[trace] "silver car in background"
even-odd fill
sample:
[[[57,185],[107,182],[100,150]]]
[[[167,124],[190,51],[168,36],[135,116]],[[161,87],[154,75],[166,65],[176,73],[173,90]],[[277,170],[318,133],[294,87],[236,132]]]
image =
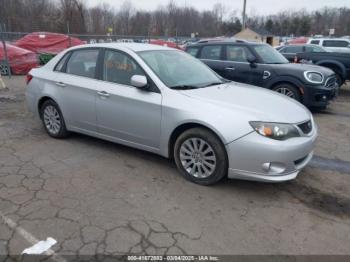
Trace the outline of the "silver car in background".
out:
[[[183,176],[193,182],[204,185],[216,183],[224,177],[273,182],[284,181],[294,179],[302,168],[310,161],[317,135],[317,128],[310,112],[298,102],[268,90],[244,84],[229,82],[221,78],[202,62],[181,51],[165,47],[146,44],[126,43],[112,43],[87,45],[71,48],[58,55],[42,68],[33,69],[27,77],[27,86],[26,97],[30,110],[40,117],[48,134],[55,138],[64,138],[71,131],[85,134],[158,154],[165,157],[174,158],[177,166]]]

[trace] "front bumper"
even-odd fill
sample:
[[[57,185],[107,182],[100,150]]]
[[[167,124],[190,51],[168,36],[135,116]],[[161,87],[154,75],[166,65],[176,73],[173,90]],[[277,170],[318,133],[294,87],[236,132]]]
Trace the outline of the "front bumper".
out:
[[[312,85],[304,85],[304,87],[303,104],[307,106],[308,107],[323,107],[327,106],[330,102],[332,100],[336,98],[338,94],[338,90],[339,88],[336,84],[334,87],[330,88],[326,88],[326,87],[322,85],[318,86]]]
[[[307,165],[312,158],[313,150],[317,135],[317,128],[314,123],[314,128],[311,134],[308,136],[294,138],[282,141],[275,140],[264,137],[254,131],[251,133],[227,145],[226,146],[229,162],[228,177],[235,179],[253,180],[263,182],[280,182],[294,179],[298,175],[299,171]]]

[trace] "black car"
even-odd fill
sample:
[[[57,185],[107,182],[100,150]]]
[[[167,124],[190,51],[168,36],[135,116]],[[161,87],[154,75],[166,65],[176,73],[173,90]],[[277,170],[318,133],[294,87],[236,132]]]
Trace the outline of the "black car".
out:
[[[275,49],[279,52],[286,58],[291,62],[297,62],[296,59],[296,55],[299,53],[311,53],[328,52],[322,47],[317,45],[307,44],[296,44],[292,45],[289,45],[281,46]]]
[[[192,45],[186,48],[186,52],[200,59],[225,79],[250,84],[274,90],[297,100],[309,107],[326,107],[330,100],[334,98],[337,92],[338,86],[336,81],[336,77],[333,71],[327,68],[323,67],[305,64],[292,64],[277,51],[270,46],[266,44],[255,43],[237,40],[239,41],[208,41]]]
[[[304,45],[289,45],[281,47],[277,49],[282,55],[292,62],[299,63],[309,63],[318,65],[330,68],[335,72],[337,79],[338,85],[341,86],[346,80],[350,80],[350,53],[341,52],[330,52],[319,46],[315,45],[306,44]]]

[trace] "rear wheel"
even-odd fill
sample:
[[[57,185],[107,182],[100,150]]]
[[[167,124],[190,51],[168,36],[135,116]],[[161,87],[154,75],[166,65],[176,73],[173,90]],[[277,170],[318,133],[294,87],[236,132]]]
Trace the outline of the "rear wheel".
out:
[[[195,183],[203,185],[210,185],[216,183],[227,175],[228,163],[225,147],[217,136],[210,131],[204,128],[194,128],[186,131],[180,135],[175,144],[174,153],[175,162],[182,175],[187,179]]]
[[[67,137],[69,133],[66,128],[62,113],[61,112],[58,105],[52,100],[46,100],[41,107],[40,113],[45,129],[50,136],[56,138],[63,138]]]
[[[294,86],[292,84],[286,83],[282,83],[277,85],[272,89],[275,91],[281,94],[285,95],[298,101],[301,102],[301,94],[299,90]]]

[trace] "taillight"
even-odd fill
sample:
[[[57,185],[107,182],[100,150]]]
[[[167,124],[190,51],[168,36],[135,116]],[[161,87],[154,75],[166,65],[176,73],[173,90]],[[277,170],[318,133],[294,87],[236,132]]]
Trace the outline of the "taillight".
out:
[[[28,85],[33,78],[34,77],[30,74],[27,74],[26,77],[26,84]]]

